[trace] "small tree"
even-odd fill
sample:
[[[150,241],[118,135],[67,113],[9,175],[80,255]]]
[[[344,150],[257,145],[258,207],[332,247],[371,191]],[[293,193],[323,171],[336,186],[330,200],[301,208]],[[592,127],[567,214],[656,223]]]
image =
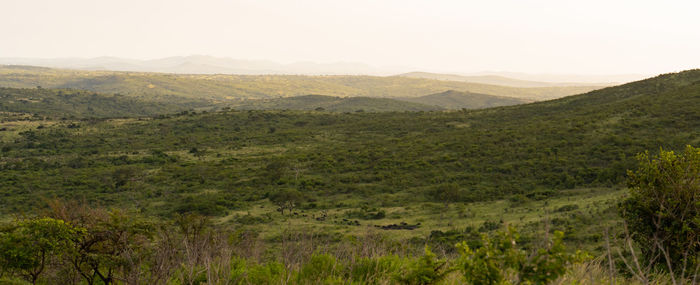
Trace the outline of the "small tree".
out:
[[[90,284],[98,281],[107,284],[112,284],[118,279],[123,279],[133,271],[141,270],[140,266],[146,253],[144,249],[152,239],[152,224],[138,217],[114,210],[110,212],[98,211],[93,212],[94,217],[84,217],[86,232],[73,246],[75,250],[71,255],[71,262],[80,275]]]
[[[638,155],[639,165],[637,171],[628,171],[628,177],[629,197],[621,203],[622,215],[629,227],[633,239],[638,243],[647,262],[661,264],[673,274],[675,268],[677,273],[686,272],[686,269],[693,269],[699,266],[697,258],[700,253],[700,149],[687,146],[682,154],[676,154],[672,151],[661,150],[658,156],[650,157],[648,152]]]
[[[278,160],[275,160],[275,161],[268,163],[264,169],[264,176],[268,179],[274,183],[278,182],[285,174],[289,166],[286,162]]]
[[[27,280],[35,284],[46,266],[50,259],[63,255],[70,247],[73,241],[85,233],[85,229],[74,227],[62,220],[48,218],[41,218],[20,222],[8,231],[4,233],[0,234],[0,256],[2,266],[6,269],[19,271]]]
[[[284,189],[274,193],[269,196],[270,201],[279,207],[281,213],[284,214],[284,209],[288,209],[290,214],[296,206],[303,201],[303,194],[295,189]]]

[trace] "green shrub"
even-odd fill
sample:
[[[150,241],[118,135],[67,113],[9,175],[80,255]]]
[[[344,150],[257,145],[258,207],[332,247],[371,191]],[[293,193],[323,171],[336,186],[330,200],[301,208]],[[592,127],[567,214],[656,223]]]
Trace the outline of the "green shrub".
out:
[[[343,270],[343,266],[338,262],[334,256],[327,254],[313,254],[308,262],[302,265],[296,276],[299,283],[306,284],[332,283],[336,280],[340,280]]]
[[[445,279],[448,274],[455,270],[449,267],[446,260],[438,259],[436,255],[430,251],[426,245],[424,255],[418,259],[412,260],[395,276],[396,280],[403,284],[417,285],[420,284],[435,284]]]
[[[694,270],[700,250],[700,149],[688,145],[682,154],[676,154],[672,151],[661,150],[658,156],[650,157],[648,152],[638,155],[639,165],[636,171],[628,171],[628,186],[630,190],[630,196],[620,204],[623,217],[627,223],[634,239],[639,245],[646,260],[650,261],[661,252],[661,258],[656,258],[656,262],[660,262],[665,269],[669,270],[667,262],[678,272],[688,270]]]
[[[366,205],[364,205],[358,210],[347,211],[345,214],[347,218],[363,219],[367,220],[378,219],[382,219],[386,217],[386,211],[376,208],[371,208]]]
[[[518,247],[519,234],[514,228],[510,227],[505,231],[498,232],[492,239],[482,234],[482,246],[473,250],[465,241],[457,245],[460,251],[460,256],[457,267],[467,283],[476,285],[487,284],[547,284],[565,273],[568,266],[574,263],[582,261],[588,258],[586,254],[579,252],[572,254],[568,254],[562,241],[563,233],[559,231],[555,232],[552,240],[548,242],[548,246],[529,253]]]
[[[246,282],[244,283],[251,284],[282,284],[287,274],[287,271],[284,265],[278,262],[269,262],[264,264],[255,264],[248,267]]]
[[[579,206],[575,204],[569,204],[560,207],[555,210],[555,212],[566,212],[575,210],[579,209]]]
[[[360,258],[348,265],[349,269],[350,280],[364,284],[375,284],[390,280],[393,275],[397,274],[401,267],[406,261],[395,255],[387,255],[374,258]]]

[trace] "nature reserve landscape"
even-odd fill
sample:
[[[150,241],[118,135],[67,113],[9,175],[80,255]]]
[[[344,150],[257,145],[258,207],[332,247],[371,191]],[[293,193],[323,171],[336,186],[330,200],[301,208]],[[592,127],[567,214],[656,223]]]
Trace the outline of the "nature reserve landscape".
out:
[[[566,5],[556,1],[477,3],[470,1],[275,1],[125,1],[119,4],[86,1],[11,1],[0,4],[7,17],[0,20],[0,215],[0,284],[675,284],[700,284],[700,69],[698,21],[695,2],[640,4],[628,15],[629,6],[599,1]],[[653,14],[661,20],[652,26],[644,16]],[[605,38],[620,37],[612,46]]]

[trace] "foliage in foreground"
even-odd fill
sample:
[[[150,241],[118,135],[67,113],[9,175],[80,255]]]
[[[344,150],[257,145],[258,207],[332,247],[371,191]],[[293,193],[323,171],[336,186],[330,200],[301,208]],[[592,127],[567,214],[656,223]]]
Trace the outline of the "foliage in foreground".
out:
[[[633,239],[638,243],[646,263],[651,267],[656,267],[670,271],[671,275],[678,274],[683,274],[697,271],[700,265],[700,149],[688,145],[683,152],[677,154],[672,151],[661,150],[657,156],[652,156],[647,152],[640,154],[638,158],[640,163],[637,170],[628,172],[628,180],[630,195],[621,205],[622,215],[629,226]]]
[[[423,255],[401,254],[394,252],[375,253],[379,246],[369,251],[335,251],[313,245],[314,241],[294,242],[283,234],[280,247],[272,250],[270,255],[241,254],[255,249],[255,243],[240,237],[242,233],[213,227],[207,217],[190,214],[179,215],[169,223],[159,223],[145,219],[138,214],[92,209],[83,204],[67,204],[55,201],[50,204],[51,210],[43,217],[16,221],[2,227],[0,234],[0,277],[9,280],[23,279],[32,283],[131,284],[136,283],[181,284],[338,284],[350,282],[380,284],[441,284],[445,283],[490,284],[546,284],[563,280],[576,284],[575,269],[591,260],[591,256],[580,251],[573,253],[563,244],[564,232],[546,230],[543,241],[525,247],[520,244],[518,231],[511,227],[492,235],[482,234],[480,242],[461,242],[457,244],[458,255],[437,256],[426,246]],[[630,197],[621,204],[638,247],[642,248],[644,270],[641,269],[628,234],[625,254],[617,253],[626,266],[615,266],[608,243],[608,278],[597,276],[598,280],[628,282],[624,277],[615,277],[618,270],[626,272],[644,284],[654,283],[695,284],[698,275],[697,234],[698,189],[697,185],[700,150],[689,146],[679,155],[665,151],[650,159],[648,154],[640,155],[640,168],[629,172]],[[666,272],[648,269],[659,268],[664,259]],[[627,262],[630,256],[634,259],[635,269]],[[649,227],[639,225],[651,221]]]
[[[519,235],[514,228],[509,228],[505,231],[499,232],[492,239],[483,234],[481,247],[472,250],[466,242],[457,245],[461,254],[459,261],[461,272],[465,280],[473,284],[546,284],[562,276],[570,265],[585,261],[591,257],[580,251],[573,254],[568,253],[562,241],[564,233],[560,231],[555,231],[552,240],[546,240],[547,245],[532,252],[528,252],[522,249],[518,244]]]
[[[230,245],[218,244],[217,238],[223,233],[214,234],[204,218],[195,216],[181,216],[174,225],[156,231],[152,224],[140,222],[138,217],[113,211],[109,212],[82,209],[83,214],[75,216],[65,212],[73,221],[69,222],[59,219],[46,217],[20,221],[10,224],[0,235],[0,269],[5,280],[20,278],[32,283],[126,284],[137,283],[172,284],[269,284],[291,283],[296,284],[343,283],[440,284],[451,278],[472,284],[540,284],[557,279],[573,264],[582,261],[581,254],[569,254],[561,242],[563,235],[560,231],[540,249],[529,253],[517,244],[517,232],[512,228],[493,237],[483,235],[482,243],[473,249],[463,243],[458,246],[461,250],[458,257],[439,257],[426,247],[424,255],[416,256],[382,255],[341,257],[328,253],[317,252],[297,263],[283,263],[274,258],[266,261],[257,261],[238,256],[230,251]],[[514,271],[516,279],[507,278]]]

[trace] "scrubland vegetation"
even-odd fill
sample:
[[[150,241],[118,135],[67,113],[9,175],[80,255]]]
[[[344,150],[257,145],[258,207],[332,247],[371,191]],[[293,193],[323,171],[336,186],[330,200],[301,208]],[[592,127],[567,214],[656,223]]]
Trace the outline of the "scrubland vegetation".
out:
[[[599,89],[601,86],[564,86],[523,88],[463,82],[436,80],[395,76],[386,77],[370,76],[339,76],[249,75],[190,75],[132,72],[96,71],[67,70],[22,66],[0,66],[0,86],[19,88],[33,88],[38,85],[47,88],[75,88],[110,94],[116,93],[139,98],[168,100],[173,97],[214,100],[218,101],[236,99],[266,99],[314,94],[344,97],[416,97],[453,90],[534,100],[552,99]]]
[[[0,277],[3,282],[61,284],[329,284],[548,284],[694,284],[698,268],[699,152],[700,124],[700,70],[691,70],[550,101],[489,109],[442,112],[351,112],[260,110],[183,111],[149,117],[153,109],[128,107],[148,98],[97,97],[86,91],[71,91],[75,98],[89,98],[92,110],[74,108],[76,115],[59,117],[49,106],[84,105],[77,99],[59,99],[58,90],[3,89],[0,164],[0,212],[4,220],[0,242]],[[61,102],[34,109],[24,106],[20,99]],[[151,98],[164,110],[176,107]]]

